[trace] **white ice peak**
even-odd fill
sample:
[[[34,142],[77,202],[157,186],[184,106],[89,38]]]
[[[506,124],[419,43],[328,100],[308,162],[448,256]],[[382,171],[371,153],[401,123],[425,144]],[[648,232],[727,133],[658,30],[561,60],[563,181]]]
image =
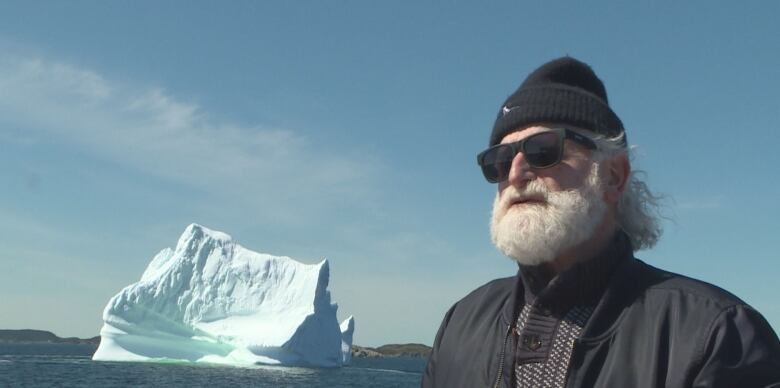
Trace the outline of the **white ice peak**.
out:
[[[138,282],[126,287],[110,300],[103,313],[104,325],[101,331],[101,343],[92,359],[99,360],[133,361],[166,360],[197,361],[236,364],[271,364],[325,366],[338,366],[349,362],[354,322],[351,316],[340,325],[336,317],[337,305],[331,302],[328,289],[329,269],[327,259],[312,265],[303,264],[288,257],[280,257],[254,252],[235,243],[229,235],[192,224],[186,228],[174,249],[166,248],[154,257]]]

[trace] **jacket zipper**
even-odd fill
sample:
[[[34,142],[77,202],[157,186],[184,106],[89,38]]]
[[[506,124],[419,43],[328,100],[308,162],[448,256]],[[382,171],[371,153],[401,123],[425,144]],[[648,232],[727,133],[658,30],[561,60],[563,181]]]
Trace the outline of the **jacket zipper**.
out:
[[[499,364],[498,374],[493,388],[499,388],[500,383],[503,381],[503,376],[504,362],[506,350],[507,341],[511,333],[512,325],[508,325],[507,330],[502,348],[502,351],[500,355]]]

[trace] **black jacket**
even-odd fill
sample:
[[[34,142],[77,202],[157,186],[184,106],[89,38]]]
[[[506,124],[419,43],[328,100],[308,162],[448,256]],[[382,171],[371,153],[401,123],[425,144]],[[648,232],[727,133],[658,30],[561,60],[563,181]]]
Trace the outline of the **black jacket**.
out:
[[[720,387],[727,388],[780,387],[780,343],[774,331],[760,314],[735,296],[713,285],[657,269],[629,255],[618,263],[605,292],[574,347],[568,372],[567,387],[639,388],[648,387]],[[436,337],[422,383],[423,387],[514,387],[512,372],[517,338],[511,331],[523,293],[520,275],[492,281],[474,291],[458,302],[447,312]]]

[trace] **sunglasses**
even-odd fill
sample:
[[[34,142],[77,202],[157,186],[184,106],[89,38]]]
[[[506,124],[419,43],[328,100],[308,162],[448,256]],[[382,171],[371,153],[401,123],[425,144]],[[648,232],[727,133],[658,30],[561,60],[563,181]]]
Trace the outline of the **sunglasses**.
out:
[[[503,182],[508,178],[513,159],[521,151],[526,161],[532,168],[541,169],[553,167],[561,161],[564,150],[564,140],[569,139],[582,145],[591,150],[598,148],[592,139],[571,130],[563,128],[559,128],[531,135],[517,142],[495,145],[477,155],[477,160],[487,181],[493,183]]]

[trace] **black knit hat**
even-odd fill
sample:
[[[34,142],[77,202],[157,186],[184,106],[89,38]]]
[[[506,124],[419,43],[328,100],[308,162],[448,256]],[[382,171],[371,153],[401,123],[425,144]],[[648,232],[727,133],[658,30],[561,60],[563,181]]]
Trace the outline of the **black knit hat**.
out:
[[[625,131],[622,122],[609,106],[606,91],[602,82],[588,65],[571,57],[563,57],[546,63],[531,73],[514,93],[508,97],[499,112],[490,137],[490,146],[498,144],[504,136],[524,126],[542,123],[558,123],[576,126],[610,137],[616,136]]]

